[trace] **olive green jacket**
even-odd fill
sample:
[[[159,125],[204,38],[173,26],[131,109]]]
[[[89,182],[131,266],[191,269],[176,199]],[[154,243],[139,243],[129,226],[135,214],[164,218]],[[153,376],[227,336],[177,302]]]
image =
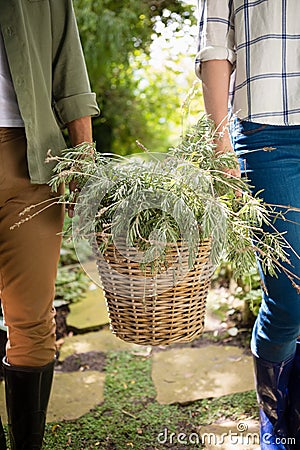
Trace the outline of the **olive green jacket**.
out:
[[[67,123],[80,117],[99,115],[99,110],[95,98],[95,94],[91,92],[90,86],[71,0],[0,0],[0,23],[10,68],[20,110],[25,126],[27,141],[27,154],[30,177],[32,182],[41,184],[48,182],[51,176],[53,165],[44,162],[49,148],[55,156],[66,146],[62,132]]]

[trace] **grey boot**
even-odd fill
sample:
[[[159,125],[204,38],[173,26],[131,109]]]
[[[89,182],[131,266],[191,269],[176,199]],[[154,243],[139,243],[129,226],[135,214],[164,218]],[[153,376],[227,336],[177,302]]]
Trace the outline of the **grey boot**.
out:
[[[3,362],[5,383],[6,399],[9,433],[12,450],[40,450],[42,447],[46,418],[46,414],[52,383],[54,367],[54,361],[43,367],[29,367],[13,366],[6,362],[4,357]]]

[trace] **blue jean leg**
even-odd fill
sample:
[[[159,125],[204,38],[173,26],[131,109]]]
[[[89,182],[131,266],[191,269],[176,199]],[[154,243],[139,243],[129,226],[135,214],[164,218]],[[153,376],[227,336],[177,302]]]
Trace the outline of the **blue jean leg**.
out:
[[[248,122],[236,122],[232,137],[235,150],[239,156],[242,170],[249,180],[254,192],[263,191],[260,195],[265,201],[271,204],[283,206],[277,208],[283,211],[286,220],[277,219],[274,225],[279,232],[286,232],[285,237],[294,250],[294,252],[288,249],[289,257],[292,265],[291,270],[299,276],[300,270],[300,211],[288,210],[284,206],[291,206],[300,209],[300,126],[276,126],[264,125]],[[300,333],[300,296],[292,285],[286,274],[281,271],[276,278],[265,274],[263,278],[268,294],[262,292],[262,304],[253,331],[251,345],[252,352],[257,356],[271,362],[280,362],[286,360],[295,353],[297,337]]]

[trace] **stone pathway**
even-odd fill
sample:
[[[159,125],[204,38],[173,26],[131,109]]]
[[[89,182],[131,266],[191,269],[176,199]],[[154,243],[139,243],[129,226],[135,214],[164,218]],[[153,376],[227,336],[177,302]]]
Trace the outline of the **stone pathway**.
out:
[[[184,403],[202,398],[215,397],[254,389],[252,362],[252,358],[237,347],[214,344],[196,348],[185,347],[179,348],[172,348],[164,347],[152,353],[153,364],[152,375],[157,392],[157,401],[162,404],[179,403]],[[114,335],[107,328],[102,330],[66,337],[60,351],[60,360],[62,361],[71,355],[95,351],[99,352],[120,351],[150,352],[151,348],[128,343],[121,340]],[[97,325],[107,324],[108,320],[104,297],[100,288],[95,286],[87,295],[86,299],[71,306],[71,312],[67,320],[68,324],[77,329],[91,329]],[[212,290],[208,299],[208,305],[205,329],[218,333],[224,326],[220,312],[216,313],[216,295]],[[218,300],[220,304],[228,302],[227,293],[224,289],[224,297]],[[100,382],[96,387],[98,392]]]
[[[91,284],[89,290],[84,298],[80,302],[76,302],[72,304],[70,308],[71,312],[67,318],[67,322],[70,327],[83,331],[84,330],[88,331],[97,327],[108,324],[109,320],[104,296],[102,290],[94,284]]]
[[[98,371],[86,371],[82,372],[61,373],[56,372],[54,376],[53,386],[48,410],[47,419],[48,422],[76,419],[86,413],[97,405],[103,402],[103,393],[105,378],[105,374]],[[7,418],[5,406],[5,399],[4,382],[0,383],[0,413],[3,423],[7,423]]]
[[[205,398],[216,397],[249,390],[254,389],[252,365],[252,358],[244,355],[241,349],[234,347],[214,345],[211,345],[200,348],[187,348],[173,349],[153,354],[152,376],[157,392],[157,401],[161,404],[185,403]]]
[[[86,413],[97,405],[103,402],[103,393],[105,378],[104,373],[97,371],[78,371],[80,372],[62,373],[55,373],[51,399],[49,405],[47,417],[47,421],[51,422],[76,419]]]
[[[237,347],[220,345],[207,345],[196,348],[182,346],[178,348],[163,347],[151,353],[151,347],[144,347],[124,342],[111,333],[107,326],[108,320],[103,293],[99,287],[93,285],[83,301],[71,305],[71,311],[66,322],[79,332],[92,330],[100,326],[104,329],[66,337],[60,351],[60,361],[64,361],[73,355],[84,354],[88,352],[128,351],[140,354],[152,354],[152,376],[157,394],[157,401],[162,404],[185,403],[204,398],[220,396],[254,389],[253,379],[252,358]],[[87,371],[63,372],[56,371],[54,380],[47,421],[58,421],[78,418],[103,401],[103,392],[105,380],[105,373],[97,370],[85,370]],[[258,424],[255,420],[250,423],[244,423],[245,429],[236,429],[240,424],[227,422],[201,428],[201,436],[206,436],[206,448],[226,450],[234,448],[254,450],[258,448],[255,441],[250,441],[258,431]],[[208,301],[208,308],[206,322],[206,329],[217,333],[226,326],[222,322],[222,313],[215,314],[216,304],[215,293],[211,292]],[[3,382],[0,388],[0,412],[5,421]],[[250,433],[249,442],[243,441],[246,430]],[[227,303],[226,293],[220,303]],[[231,439],[238,440],[234,446]]]
[[[60,351],[60,360],[63,360],[69,356],[76,353],[83,353],[93,351],[99,351],[103,352],[112,351],[130,351],[135,350],[139,351],[142,347],[135,344],[131,344],[123,341],[115,336],[110,330],[107,329],[95,332],[91,332],[85,335],[78,335],[74,336],[66,337]]]

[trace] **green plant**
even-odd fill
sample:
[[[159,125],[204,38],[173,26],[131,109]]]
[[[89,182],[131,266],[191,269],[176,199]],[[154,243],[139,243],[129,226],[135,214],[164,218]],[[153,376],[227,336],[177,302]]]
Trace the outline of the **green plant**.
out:
[[[89,283],[89,279],[81,269],[80,267],[75,267],[69,268],[66,266],[62,267],[59,267],[57,275],[55,289],[56,289],[54,306],[58,306],[64,303],[73,303],[78,301],[82,299],[84,295],[88,288]]]
[[[276,269],[284,270],[297,288],[296,277],[288,267],[287,244],[283,235],[277,232],[273,222],[278,218],[278,213],[272,206],[267,204],[258,196],[253,196],[249,186],[245,180],[229,176],[227,170],[236,167],[236,159],[234,153],[216,154],[215,149],[215,132],[210,121],[203,117],[184,137],[177,147],[170,149],[163,157],[149,152],[145,148],[142,155],[127,158],[109,154],[91,153],[91,144],[86,144],[64,151],[62,158],[49,155],[49,159],[56,159],[57,163],[51,185],[55,190],[62,181],[67,183],[74,179],[82,190],[77,208],[80,219],[77,223],[76,234],[80,236],[93,236],[96,230],[102,237],[101,249],[102,253],[115,237],[122,237],[127,246],[135,246],[142,255],[140,259],[141,264],[160,270],[165,263],[168,245],[184,240],[189,249],[189,261],[191,266],[197,249],[197,243],[209,238],[212,243],[212,264],[218,263],[221,256],[230,262],[234,274],[237,278],[251,270],[255,263],[256,257],[260,260],[264,271],[276,276]],[[63,201],[74,201],[72,194]],[[264,224],[271,231],[262,231]]]
[[[59,267],[71,266],[75,265],[79,265],[79,259],[77,253],[79,250],[81,258],[88,259],[89,255],[88,249],[85,248],[84,243],[77,243],[76,250],[72,239],[68,238],[63,240],[62,245],[60,253]],[[63,234],[66,234],[66,231],[72,226],[72,222],[70,218],[66,217],[65,222],[64,230]]]
[[[248,274],[244,274],[238,281],[238,289],[234,296],[240,299],[247,303],[250,310],[254,316],[257,316],[261,302],[262,296],[262,292],[261,279],[257,268],[253,267]]]
[[[97,95],[102,116],[93,120],[93,133],[99,150],[117,153],[131,153],[135,151],[134,139],[138,137],[149,145],[149,141],[164,150],[169,146],[173,135],[172,130],[180,124],[180,106],[187,81],[194,77],[194,72],[190,62],[183,65],[181,58],[188,55],[188,51],[180,45],[180,38],[194,47],[192,34],[196,19],[194,12],[195,6],[180,0],[129,0],[125,1],[105,0],[73,0],[85,57],[93,90]],[[168,50],[165,56],[162,49],[158,51],[166,63],[160,65],[159,70],[154,68],[150,60],[152,44],[162,39]],[[172,47],[174,51],[168,51]]]
[[[80,265],[74,245],[73,241],[70,239],[63,239],[61,249],[55,288],[55,297],[54,304],[56,308],[64,304],[69,304],[78,301],[83,298],[84,294],[87,290],[89,285],[89,280]],[[66,216],[64,224],[64,230],[67,230],[71,225],[71,219]],[[81,255],[84,255],[84,249],[80,248]]]
[[[63,267],[78,264],[78,260],[75,248],[74,247],[72,240],[68,239],[64,239],[62,243],[62,248],[61,246],[60,254],[59,267]],[[70,227],[70,223],[69,223],[66,229]]]
[[[246,273],[233,281],[231,264],[225,261],[222,261],[213,274],[211,286],[217,290],[222,287],[228,290],[235,297],[233,298],[243,301],[242,305],[236,305],[235,307],[236,319],[242,327],[247,327],[252,326],[260,308],[262,297],[262,281],[256,264]],[[227,310],[231,307],[227,304]],[[230,313],[231,318],[234,316]]]

